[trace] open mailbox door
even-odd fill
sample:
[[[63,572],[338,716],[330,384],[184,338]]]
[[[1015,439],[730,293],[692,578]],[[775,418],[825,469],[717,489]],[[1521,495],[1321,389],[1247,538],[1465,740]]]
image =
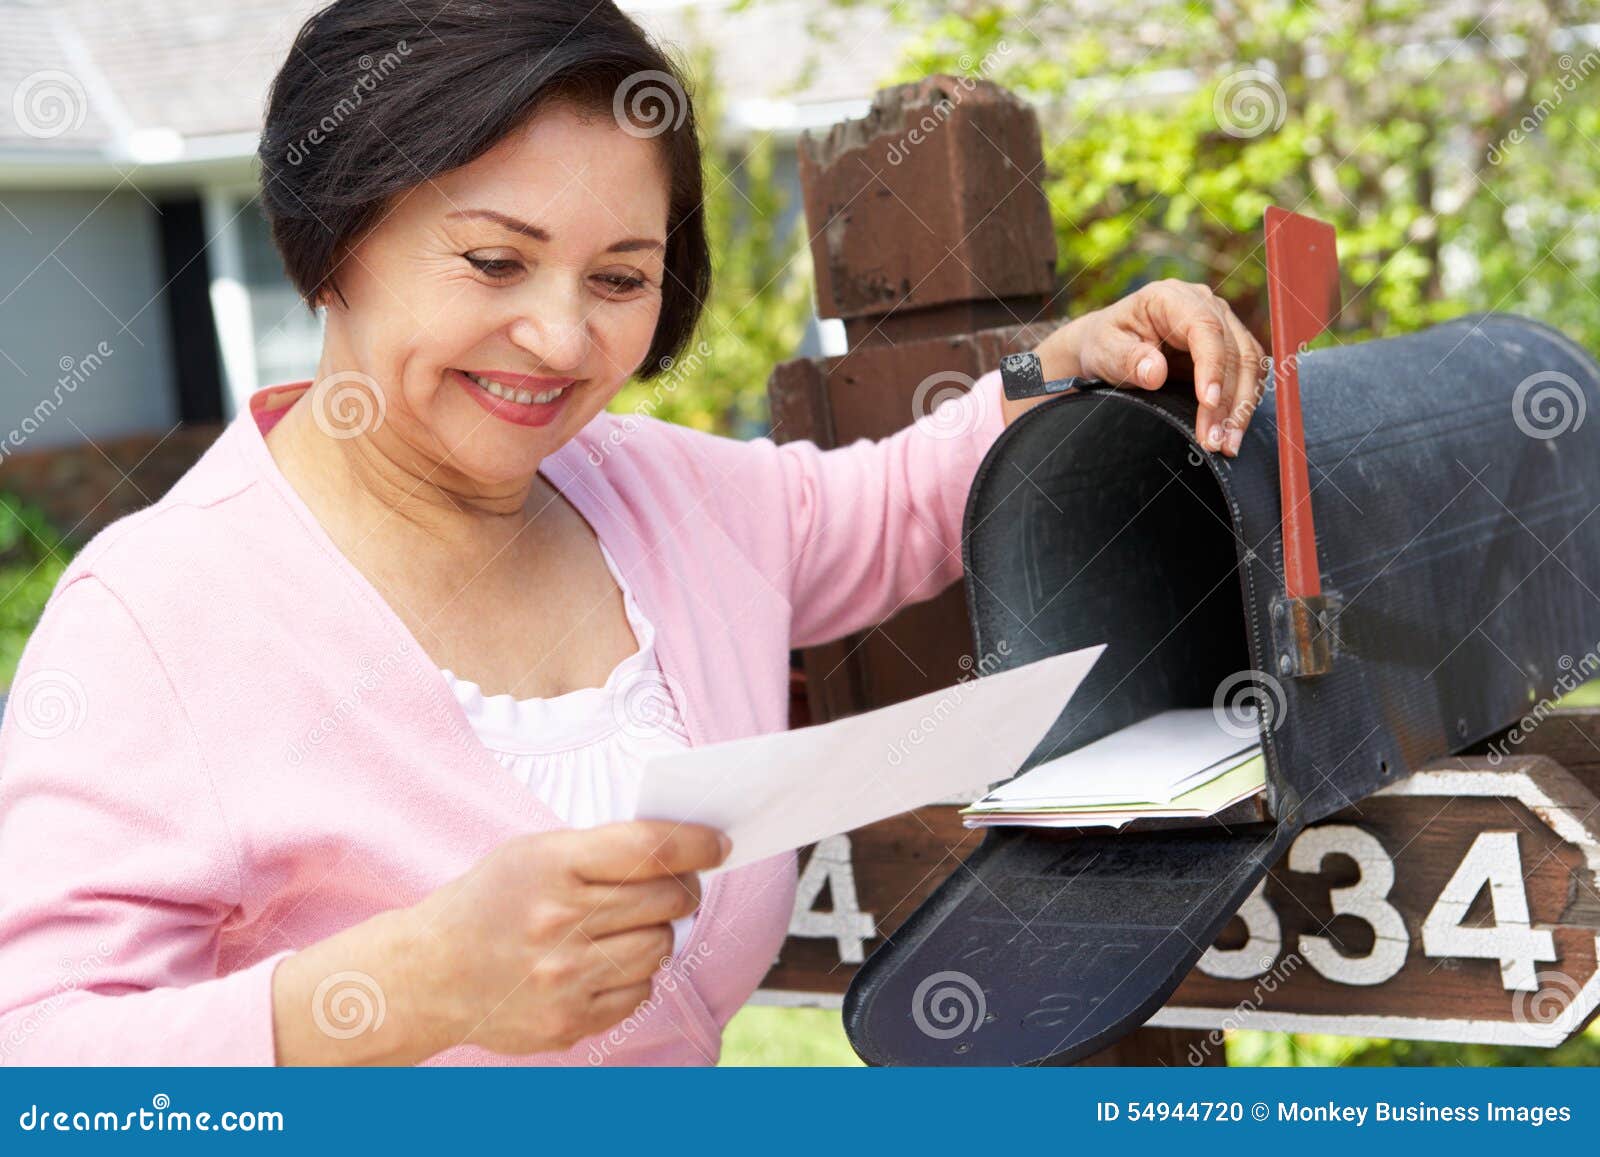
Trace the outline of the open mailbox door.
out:
[[[999,827],[860,968],[844,1001],[844,1024],[856,1051],[871,1064],[1069,1064],[1109,1045],[1157,1011],[1301,829],[1510,724],[1567,674],[1560,661],[1600,643],[1600,429],[1583,416],[1600,402],[1600,368],[1588,353],[1543,324],[1502,313],[1469,316],[1408,336],[1303,352],[1337,306],[1329,281],[1332,229],[1276,210],[1267,219],[1275,372],[1234,460],[1198,446],[1192,382],[1172,381],[1156,392],[1078,381],[1043,383],[1031,354],[1007,364],[1007,390],[1061,394],[1008,427],[978,470],[965,516],[966,591],[977,653],[1011,666],[1101,642],[1108,648],[1023,770],[1173,707],[1216,707],[1241,687],[1258,708],[1268,784],[1263,808],[1241,821],[1113,834]],[[982,991],[982,1024],[957,1036],[937,1029],[949,977]]]

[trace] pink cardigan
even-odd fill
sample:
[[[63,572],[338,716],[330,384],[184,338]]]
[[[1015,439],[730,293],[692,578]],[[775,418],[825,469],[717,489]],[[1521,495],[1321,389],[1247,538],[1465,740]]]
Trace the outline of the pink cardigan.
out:
[[[565,826],[475,740],[437,668],[373,586],[343,556],[278,469],[262,436],[309,383],[263,389],[162,500],[105,528],[69,565],[24,653],[0,729],[0,1063],[272,1065],[271,972],[286,955],[387,909],[408,905],[471,867],[507,837]],[[696,745],[785,728],[788,651],[867,627],[959,578],[963,504],[978,462],[1003,426],[998,372],[989,373],[949,409],[892,436],[824,452],[809,444],[724,439],[648,418],[601,414],[541,466],[612,552],[658,632],[658,660],[683,693],[685,722]],[[564,1052],[510,1059],[525,1064],[715,1064],[722,1028],[763,979],[787,934],[796,882],[793,852],[712,877],[683,956],[655,975],[653,996],[627,1021]],[[465,1044],[439,1053],[430,1064],[503,1064],[509,1059]]]

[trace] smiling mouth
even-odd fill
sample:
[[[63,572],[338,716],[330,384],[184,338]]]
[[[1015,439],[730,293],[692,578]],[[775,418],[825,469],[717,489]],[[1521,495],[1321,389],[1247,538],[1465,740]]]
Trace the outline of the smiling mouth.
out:
[[[465,378],[492,396],[503,401],[524,405],[548,404],[563,397],[577,383],[571,382],[544,390],[517,389],[506,386],[490,378],[473,374],[466,371],[456,370]]]

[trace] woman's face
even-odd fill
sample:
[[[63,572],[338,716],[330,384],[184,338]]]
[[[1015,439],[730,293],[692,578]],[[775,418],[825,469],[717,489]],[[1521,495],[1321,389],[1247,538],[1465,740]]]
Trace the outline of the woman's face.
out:
[[[528,125],[473,162],[410,191],[353,247],[337,274],[348,307],[329,299],[322,376],[353,370],[373,378],[382,394],[381,424],[368,419],[367,436],[388,455],[435,474],[435,483],[487,494],[528,484],[541,461],[601,411],[642,362],[650,347],[661,306],[669,175],[659,142],[622,131],[609,114],[582,113],[560,104],[543,108]]]

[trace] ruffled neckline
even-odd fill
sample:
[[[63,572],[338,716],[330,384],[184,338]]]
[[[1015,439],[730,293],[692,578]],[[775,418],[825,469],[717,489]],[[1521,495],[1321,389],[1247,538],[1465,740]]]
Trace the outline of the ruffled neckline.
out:
[[[543,755],[593,743],[619,732],[629,733],[639,730],[633,719],[644,702],[657,716],[666,708],[671,718],[661,722],[673,730],[682,731],[682,723],[672,726],[677,714],[670,693],[655,660],[655,630],[637,604],[614,559],[602,542],[600,547],[606,563],[623,594],[625,610],[638,648],[615,666],[601,686],[580,688],[552,697],[519,699],[508,693],[485,695],[480,685],[441,668],[441,673],[482,741],[493,750]]]

